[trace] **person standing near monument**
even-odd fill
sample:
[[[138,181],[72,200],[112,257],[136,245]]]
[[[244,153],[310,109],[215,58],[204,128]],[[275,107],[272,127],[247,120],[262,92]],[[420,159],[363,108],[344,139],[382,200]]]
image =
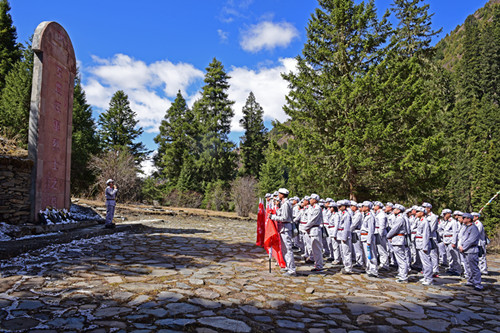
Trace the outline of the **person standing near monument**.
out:
[[[479,291],[483,290],[483,286],[481,284],[481,272],[479,268],[478,255],[478,246],[480,235],[479,231],[473,220],[473,216],[467,212],[462,215],[464,226],[464,230],[462,238],[462,242],[458,249],[463,254],[465,261],[465,267],[468,271],[466,275],[467,281],[465,285],[474,287],[474,289]]]
[[[114,228],[115,224],[113,223],[113,219],[115,210],[116,202],[116,198],[118,190],[118,187],[114,184],[114,180],[112,179],[108,179],[106,183],[107,186],[105,191],[106,205],[106,211],[107,209],[106,215],[105,228]]]

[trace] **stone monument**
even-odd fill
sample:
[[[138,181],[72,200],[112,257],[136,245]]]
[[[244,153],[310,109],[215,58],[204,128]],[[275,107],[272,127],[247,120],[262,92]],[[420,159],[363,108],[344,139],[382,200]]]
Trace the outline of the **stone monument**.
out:
[[[70,38],[64,28],[56,22],[41,22],[34,32],[32,47],[35,54],[34,58],[33,79],[29,128],[29,144],[28,149],[29,157],[34,163],[30,193],[31,207],[31,221],[38,221],[38,211],[49,206],[59,209],[70,209],[70,181],[73,101],[74,81],[76,73],[76,63],[74,51]]]

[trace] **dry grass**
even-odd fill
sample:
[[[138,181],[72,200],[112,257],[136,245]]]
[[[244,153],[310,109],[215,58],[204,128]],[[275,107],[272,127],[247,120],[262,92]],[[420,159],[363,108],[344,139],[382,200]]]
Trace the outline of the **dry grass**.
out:
[[[6,135],[4,130],[0,130],[0,155],[4,155],[18,157],[27,157],[28,155],[28,151],[24,149],[19,146],[19,142],[17,137],[10,137]]]
[[[490,243],[487,248],[488,253],[500,253],[500,228],[498,228],[494,237],[492,238]]]
[[[145,209],[149,210],[146,215],[165,215],[165,212],[159,211],[155,212],[156,209],[164,209],[172,211],[177,214],[182,215],[188,215],[206,217],[219,217],[232,219],[249,220],[256,220],[257,217],[256,212],[252,213],[247,218],[240,217],[234,212],[225,212],[194,208],[175,207],[167,206],[155,206],[140,204],[127,204],[117,203],[117,213],[124,215],[128,215],[122,210],[141,214],[145,214]],[[105,207],[105,202],[102,201],[78,198],[78,204],[85,204],[96,207]],[[257,212],[257,206],[255,210]]]

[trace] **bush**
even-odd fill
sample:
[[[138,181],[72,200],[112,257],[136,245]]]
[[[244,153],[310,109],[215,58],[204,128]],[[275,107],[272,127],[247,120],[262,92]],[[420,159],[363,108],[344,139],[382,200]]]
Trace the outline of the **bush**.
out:
[[[92,187],[93,193],[97,195],[100,199],[104,199],[104,191],[106,187],[106,179],[113,179],[119,188],[118,196],[119,200],[129,202],[137,201],[140,196],[141,192],[140,180],[137,175],[138,171],[134,158],[128,151],[124,150],[114,151],[116,150],[109,150],[97,156],[92,156],[90,163],[90,167],[96,171],[97,177],[96,181]]]
[[[230,198],[229,193],[229,187],[225,181],[219,180],[214,182],[210,183],[206,186],[205,195],[202,203],[202,207],[213,210],[220,211],[228,211]]]
[[[238,178],[232,182],[232,187],[231,194],[234,201],[236,213],[240,216],[247,217],[251,211],[255,209],[257,200],[256,189],[257,191],[257,181],[254,177],[249,176]]]
[[[164,200],[164,204],[168,206],[182,207],[195,208],[200,208],[202,204],[203,195],[198,192],[188,190],[184,191],[174,188],[165,196]]]

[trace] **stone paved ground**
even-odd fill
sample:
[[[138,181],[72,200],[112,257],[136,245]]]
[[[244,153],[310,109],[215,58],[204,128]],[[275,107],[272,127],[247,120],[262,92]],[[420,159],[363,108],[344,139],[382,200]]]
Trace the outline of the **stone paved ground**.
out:
[[[205,332],[354,332],[500,332],[500,295],[498,287],[500,260],[498,256],[489,258],[492,275],[485,277],[485,291],[479,292],[461,285],[462,281],[454,277],[440,278],[436,286],[425,287],[416,283],[417,275],[412,276],[413,283],[401,285],[394,282],[394,272],[382,274],[380,279],[369,278],[364,274],[344,276],[339,273],[341,267],[334,267],[328,262],[326,273],[310,274],[310,266],[300,263],[299,277],[282,277],[275,265],[269,274],[265,251],[254,246],[255,223],[224,218],[164,217],[165,221],[150,223],[140,232],[126,232],[77,241],[64,245],[55,245],[0,262],[0,331],[58,332],[79,331],[104,332],[165,332],[182,331]]]

